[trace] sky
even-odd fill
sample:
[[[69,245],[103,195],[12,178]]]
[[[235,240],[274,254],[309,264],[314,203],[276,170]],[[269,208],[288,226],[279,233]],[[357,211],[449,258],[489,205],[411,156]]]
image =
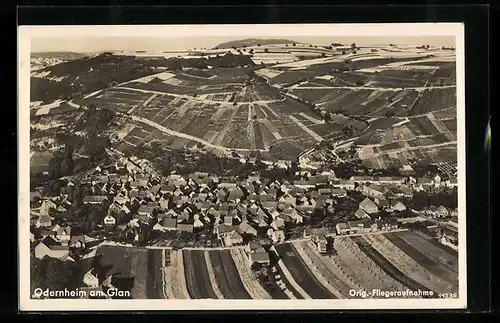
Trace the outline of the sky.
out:
[[[180,37],[97,37],[93,36],[77,37],[31,37],[31,52],[71,51],[84,53],[89,52],[112,51],[133,51],[137,50],[152,51],[179,50],[189,50],[195,48],[212,48],[219,44],[224,42],[248,38],[248,36],[238,37],[234,36],[228,37],[202,36]],[[280,35],[281,36],[257,37],[263,39],[274,38],[287,39],[314,45],[328,45],[335,42],[337,43],[350,44],[354,42],[359,46],[387,44],[410,45],[423,45],[455,47],[455,40],[453,36],[414,36],[406,37],[398,36],[394,37],[354,36],[347,36],[343,37],[335,36],[330,37],[322,36],[315,37],[313,36],[292,36],[288,37]]]

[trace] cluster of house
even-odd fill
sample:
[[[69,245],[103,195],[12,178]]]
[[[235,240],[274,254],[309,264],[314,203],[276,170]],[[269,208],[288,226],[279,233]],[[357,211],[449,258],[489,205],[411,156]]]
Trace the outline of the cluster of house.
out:
[[[95,257],[97,248],[102,242],[102,241],[83,234],[72,232],[71,227],[69,226],[62,227],[57,224],[53,226],[42,228],[37,234],[31,233],[31,242],[36,244],[34,248],[34,256],[39,259],[41,259],[45,257],[54,258],[65,261],[75,261],[73,255],[77,252],[81,255],[82,259],[91,259]]]
[[[268,181],[257,174],[249,175],[246,179],[238,180],[232,177],[226,178],[203,172],[196,172],[186,175],[172,174],[168,176],[160,176],[150,166],[139,161],[124,158],[111,165],[98,167],[79,181],[88,190],[82,202],[88,205],[101,205],[105,201],[109,207],[101,225],[116,230],[133,230],[135,241],[139,240],[140,232],[145,225],[159,232],[174,231],[191,233],[195,231],[211,230],[225,246],[240,245],[254,237],[265,235],[274,243],[284,242],[287,224],[302,224],[316,209],[326,209],[330,212],[334,212],[335,198],[347,196],[347,190],[359,190],[366,196],[354,214],[360,220],[337,224],[337,234],[370,230],[391,228],[396,225],[372,220],[381,209],[388,212],[405,210],[406,206],[399,201],[397,197],[412,197],[414,190],[427,190],[433,187],[454,186],[450,181],[442,181],[439,176],[432,178],[354,176],[348,180],[338,179],[333,171],[320,172],[298,171],[293,181]],[[42,228],[42,232],[51,231],[64,236],[64,229],[53,224],[49,210],[64,213],[71,204],[66,194],[57,197],[43,200],[40,206],[32,211],[32,225]],[[67,187],[75,185],[70,181]]]

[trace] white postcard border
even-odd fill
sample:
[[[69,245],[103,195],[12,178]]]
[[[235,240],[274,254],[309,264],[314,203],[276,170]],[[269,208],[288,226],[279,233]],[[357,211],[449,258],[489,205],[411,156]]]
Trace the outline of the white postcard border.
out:
[[[249,309],[260,310],[282,310],[315,309],[327,310],[342,309],[449,309],[466,308],[467,301],[466,248],[466,177],[465,90],[464,23],[407,23],[385,24],[287,24],[267,25],[229,25],[177,25],[73,26],[19,26],[18,31],[18,139],[18,201],[19,209],[18,219],[19,296],[19,310],[24,311],[63,311],[80,310],[91,311],[114,310],[241,310]],[[155,300],[150,299],[138,300],[106,300],[30,299],[30,281],[29,202],[29,173],[30,161],[29,140],[30,126],[29,122],[30,64],[30,43],[31,37],[125,36],[130,37],[144,36],[157,37],[164,32],[170,37],[209,36],[271,37],[290,36],[411,36],[456,36],[457,89],[458,185],[459,215],[458,219],[459,243],[459,297],[455,299],[423,299],[419,300],[399,299],[346,299],[324,300]]]

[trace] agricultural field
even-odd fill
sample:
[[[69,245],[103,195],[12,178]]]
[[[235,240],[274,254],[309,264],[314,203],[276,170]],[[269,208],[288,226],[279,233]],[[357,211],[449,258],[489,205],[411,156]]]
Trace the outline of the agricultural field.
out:
[[[110,109],[124,116],[130,116],[135,127],[121,130],[121,141],[113,145],[121,151],[156,141],[162,146],[174,149],[203,145],[227,153],[233,151],[245,154],[257,150],[272,159],[289,159],[325,140],[337,141],[350,138],[344,130],[354,130],[356,146],[369,146],[368,153],[361,153],[364,165],[384,168],[396,158],[402,157],[401,163],[415,155],[442,161],[450,152],[441,152],[440,145],[453,144],[456,140],[456,118],[453,114],[456,110],[455,65],[449,52],[436,52],[435,57],[413,48],[379,50],[372,52],[367,48],[360,48],[357,53],[349,50],[343,55],[327,48],[304,47],[298,48],[271,46],[269,51],[297,57],[294,51],[328,55],[291,62],[267,65],[262,68],[253,66],[200,68],[190,67],[154,73],[110,87],[77,102],[84,105],[92,104]],[[323,115],[329,111],[330,120],[324,122]],[[257,45],[253,50],[266,55]],[[419,147],[422,151],[414,152]]]
[[[326,254],[319,254],[311,241],[305,241],[281,244],[274,247],[281,263],[280,267],[286,278],[289,289],[294,290],[305,298],[319,299],[324,298],[362,298],[361,294],[355,296],[348,294],[352,290],[357,290],[361,289],[369,291],[374,289],[389,290],[422,290],[435,292],[434,297],[437,297],[437,293],[454,292],[458,291],[457,256],[436,241],[431,243],[431,238],[420,233],[411,231],[392,232],[394,233],[360,235],[349,237],[335,237],[333,243],[333,250]],[[377,295],[368,295],[367,298],[377,298]],[[414,295],[406,295],[410,298],[419,297]],[[430,297],[429,295],[421,295],[420,297]]]

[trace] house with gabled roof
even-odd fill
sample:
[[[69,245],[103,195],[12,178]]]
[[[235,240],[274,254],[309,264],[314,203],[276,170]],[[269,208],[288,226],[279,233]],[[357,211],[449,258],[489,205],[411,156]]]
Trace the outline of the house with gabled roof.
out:
[[[400,212],[405,210],[407,209],[405,205],[401,202],[396,200],[392,200],[390,204],[391,204],[388,210],[389,211],[396,211]]]
[[[194,228],[203,228],[205,224],[204,223],[200,218],[199,214],[195,214],[194,216],[193,225]]]
[[[85,235],[81,234],[75,234],[71,236],[69,243],[68,243],[70,248],[83,249],[85,249],[86,246],[86,242]]]
[[[237,187],[233,189],[229,189],[229,192],[227,196],[227,200],[230,201],[238,203],[244,196],[244,193],[242,189],[238,187]]]
[[[285,227],[285,223],[284,223],[283,219],[282,219],[278,217],[271,222],[270,226],[275,230],[280,230],[284,228]]]
[[[390,204],[388,199],[385,198],[385,196],[382,196],[374,198],[374,202],[378,205],[379,209],[384,209],[388,207],[389,207]]]
[[[378,183],[383,184],[403,184],[406,180],[406,178],[405,177],[397,176],[387,177],[383,177],[381,176],[376,179]]]
[[[52,238],[48,236],[39,242],[35,248],[35,257],[39,259],[46,257],[54,258],[64,260],[69,257],[69,248],[68,244],[63,245]]]
[[[243,242],[243,237],[235,230],[225,234],[223,239],[225,246],[232,246],[241,245]]]
[[[269,210],[272,209],[276,209],[278,206],[278,202],[276,201],[271,200],[269,201],[265,201],[261,202],[261,206],[265,209]]]
[[[304,219],[304,215],[298,212],[297,211],[295,208],[288,208],[284,210],[284,213],[290,217],[294,223],[298,224],[299,223],[303,223]]]
[[[344,222],[339,222],[341,223],[337,223],[335,229],[336,227],[336,231],[337,235],[341,235],[350,234],[350,228],[348,224]]]
[[[253,252],[249,254],[249,258],[250,265],[254,264],[255,263],[268,265],[270,264],[270,260],[269,255],[263,248],[262,251]]]
[[[370,216],[362,209],[358,209],[354,214],[358,219],[367,218],[367,217],[370,218]]]
[[[350,229],[351,234],[352,233],[366,233],[371,232],[377,229],[377,228],[376,224],[371,222],[371,220],[367,218],[364,218],[359,220],[353,221],[348,221],[347,223]]]
[[[253,191],[247,196],[247,200],[251,201],[254,202],[252,201],[257,201],[259,200],[259,196],[257,192],[255,191]]]
[[[160,193],[165,194],[173,194],[176,190],[177,188],[175,186],[166,184],[167,183],[163,183],[160,187]]]
[[[170,231],[177,230],[177,226],[178,224],[176,219],[167,217],[162,220],[161,225],[163,229],[164,230],[168,230]]]
[[[146,205],[141,205],[137,211],[139,215],[144,215],[150,217],[154,216],[153,215],[153,214],[158,207],[155,203],[149,203]]]
[[[374,183],[378,180],[372,176],[352,176],[352,177],[348,179],[355,182],[359,184],[370,183]]]
[[[281,204],[283,204],[287,206],[295,206],[296,204],[296,197],[292,196],[289,194],[284,194],[278,199],[278,203]]]
[[[341,188],[333,188],[331,191],[331,195],[335,197],[346,197],[347,195],[347,191]]]
[[[105,226],[115,226],[116,224],[116,218],[110,214],[108,214],[104,217],[103,222]]]
[[[285,239],[285,235],[283,230],[277,230],[269,229],[268,231],[267,229],[267,234],[271,239],[273,242],[274,243],[280,243],[284,241]]]
[[[225,188],[226,189],[234,189],[238,186],[237,185],[236,183],[228,182],[222,182],[217,185],[217,188],[221,189]]]
[[[57,208],[57,204],[52,201],[53,200],[45,199],[47,200],[43,200],[39,208],[39,214],[42,215],[49,215],[49,211],[52,210],[54,210],[54,212]]]
[[[252,202],[248,208],[249,213],[255,215],[256,215],[259,210],[261,210],[259,206],[257,204],[253,203]]]
[[[359,204],[359,208],[366,212],[366,213],[371,214],[377,213],[379,210],[378,206],[370,199],[367,197]]]
[[[232,226],[233,224],[233,216],[227,215],[225,217],[224,215],[223,221],[224,225],[228,226]]]
[[[118,195],[113,198],[113,202],[117,205],[121,206],[125,204],[130,199],[125,196],[121,195]]]
[[[236,231],[241,234],[247,234],[255,236],[257,236],[257,230],[247,221],[242,221],[237,227]]]
[[[41,215],[37,215],[34,217],[35,221],[34,220],[36,228],[43,227],[49,227],[52,225],[52,221],[51,217],[47,214],[43,214]]]

